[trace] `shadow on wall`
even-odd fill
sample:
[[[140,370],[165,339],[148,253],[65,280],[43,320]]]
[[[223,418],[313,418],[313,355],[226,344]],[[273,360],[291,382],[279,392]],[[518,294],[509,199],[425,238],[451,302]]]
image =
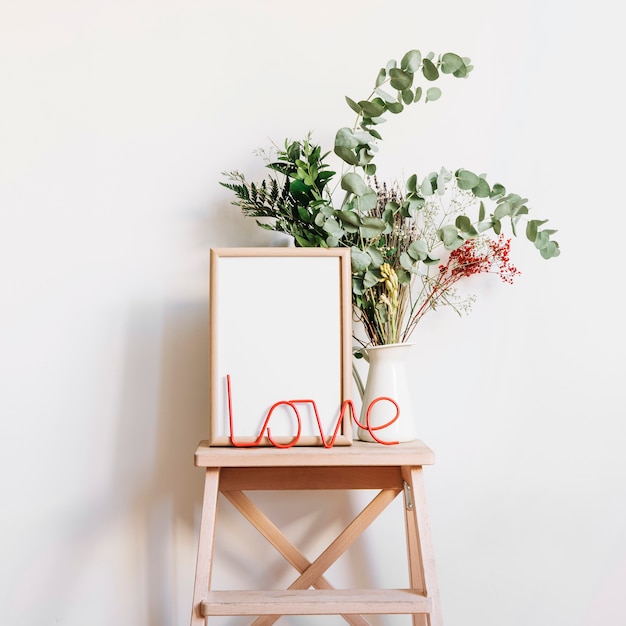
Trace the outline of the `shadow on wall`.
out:
[[[73,457],[65,464],[84,475],[75,477],[75,484],[87,486],[70,513],[51,514],[48,520],[30,520],[46,528],[31,535],[25,545],[26,577],[17,571],[10,591],[19,624],[70,623],[91,614],[93,624],[104,624],[117,617],[140,626],[170,626],[181,622],[175,613],[189,614],[196,543],[196,520],[202,492],[202,472],[193,466],[193,454],[199,440],[208,433],[208,305],[204,302],[149,302],[134,306],[126,326],[119,373],[112,385],[120,385],[117,407],[113,406],[113,433],[107,424],[100,425],[101,440],[93,436],[65,451],[52,442],[50,466],[60,452]],[[104,355],[94,354],[84,368],[94,368],[94,398],[107,398],[109,380],[97,370]],[[55,480],[54,468],[47,470],[44,463],[38,475],[50,491],[73,488]],[[115,606],[101,606],[95,615],[92,608],[108,593],[115,593]],[[85,419],[107,415],[108,405],[86,414]],[[33,585],[41,591],[33,598]]]
[[[193,454],[199,441],[208,435],[208,301],[166,303],[160,320],[144,307],[134,313],[129,325],[125,370],[114,482],[127,497],[122,515],[130,517],[137,530],[136,553],[130,566],[142,586],[138,595],[146,606],[139,602],[139,611],[149,626],[168,626],[179,621],[178,616],[191,608],[177,606],[177,595],[181,602],[191,603],[192,588],[177,589],[180,580],[192,580],[195,562],[191,564],[191,554],[195,554],[195,521],[202,494],[202,472],[193,466]],[[189,561],[189,572],[181,572],[177,564]]]

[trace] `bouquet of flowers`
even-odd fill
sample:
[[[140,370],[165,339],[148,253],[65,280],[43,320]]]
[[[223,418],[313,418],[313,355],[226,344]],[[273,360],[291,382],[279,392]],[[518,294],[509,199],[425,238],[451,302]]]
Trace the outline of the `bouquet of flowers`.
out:
[[[508,226],[511,236],[517,236],[522,219],[525,223],[525,235],[545,260],[560,255],[559,244],[551,238],[555,231],[544,227],[546,220],[530,219],[526,198],[506,191],[504,185],[488,183],[486,175],[464,169],[450,170],[443,168],[419,178],[415,173],[401,183],[379,183],[374,158],[382,137],[377,128],[387,113],[398,114],[411,104],[438,100],[442,91],[433,85],[425,90],[416,82],[420,78],[431,83],[446,75],[465,79],[473,69],[468,58],[452,53],[423,55],[417,50],[411,50],[397,63],[394,59],[378,72],[374,88],[366,100],[345,99],[356,115],[355,125],[337,130],[333,152],[346,164],[339,182],[343,194],[339,201],[331,184],[337,176],[326,161],[331,152],[325,152],[307,135],[303,140],[287,141],[273,154],[265,154],[269,176],[257,183],[248,181],[240,171],[225,172],[223,185],[235,193],[234,204],[240,207],[245,215],[255,217],[260,227],[291,235],[296,246],[347,247],[351,250],[353,308],[368,337],[358,339],[363,347],[406,342],[425,313],[447,305],[461,313],[467,311],[472,299],[460,297],[454,286],[460,279],[490,271],[509,284],[519,272],[509,259],[511,239],[503,234],[503,226]]]

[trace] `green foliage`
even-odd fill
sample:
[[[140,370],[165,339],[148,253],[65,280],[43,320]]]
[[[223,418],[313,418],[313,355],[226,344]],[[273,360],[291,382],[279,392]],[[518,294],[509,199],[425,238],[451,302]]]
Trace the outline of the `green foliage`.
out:
[[[407,339],[400,334],[401,320],[393,319],[408,304],[401,299],[408,297],[412,313],[421,301],[430,310],[441,304],[452,304],[450,293],[442,292],[434,300],[432,294],[437,292],[435,269],[444,255],[458,249],[468,241],[483,238],[490,232],[499,236],[506,227],[516,237],[520,221],[526,220],[525,234],[546,260],[560,255],[559,244],[551,238],[556,231],[543,227],[547,220],[529,219],[528,199],[510,192],[500,183],[491,185],[484,174],[478,174],[462,168],[453,172],[443,168],[420,177],[414,174],[408,177],[403,188],[379,186],[375,178],[376,167],[374,160],[382,137],[378,129],[388,114],[397,115],[413,104],[433,102],[442,96],[441,88],[429,85],[445,76],[467,78],[473,68],[469,59],[450,52],[437,56],[410,49],[399,62],[392,60],[378,71],[373,89],[368,97],[358,100],[346,97],[347,105],[357,115],[353,125],[339,128],[335,135],[334,154],[344,162],[344,172],[338,184],[345,193],[340,204],[334,201],[330,186],[336,174],[325,161],[330,154],[313,143],[309,134],[301,141],[285,140],[284,147],[266,164],[271,174],[259,184],[248,182],[240,171],[225,172],[228,181],[220,183],[233,191],[244,214],[255,218],[261,227],[291,235],[298,247],[348,247],[351,251],[353,282],[353,303],[366,328],[371,343],[378,344]],[[390,294],[399,301],[390,308]],[[417,295],[410,292],[417,285]],[[393,294],[387,290],[393,285]]]
[[[308,135],[303,141],[285,141],[284,149],[278,151],[276,159],[267,163],[267,168],[280,174],[280,179],[272,174],[258,185],[246,180],[244,175],[238,171],[224,172],[228,182],[219,183],[234,192],[237,198],[236,205],[240,206],[244,215],[259,218],[269,218],[269,222],[257,219],[257,224],[263,228],[285,233],[294,237],[296,245],[303,247],[335,247],[337,240],[335,236],[341,234],[337,222],[330,219],[334,213],[328,187],[335,174],[324,161],[328,154],[322,154],[320,147],[312,144]]]
[[[358,114],[353,128],[342,128],[337,132],[334,149],[336,155],[349,165],[363,168],[365,174],[371,176],[376,172],[372,160],[376,151],[376,143],[383,138],[375,127],[385,122],[387,113],[398,114],[411,104],[422,101],[423,87],[416,82],[421,78],[431,82],[438,80],[441,74],[448,74],[458,78],[466,78],[473,68],[468,58],[464,58],[452,53],[445,53],[434,60],[434,52],[422,57],[420,50],[410,50],[402,58],[399,64],[396,60],[390,60],[385,67],[379,70],[373,90],[367,98],[359,101],[346,97],[346,101],[352,110]],[[441,97],[441,90],[436,87],[431,87],[426,90],[426,97],[423,102],[435,101]],[[396,93],[388,93],[387,87]]]

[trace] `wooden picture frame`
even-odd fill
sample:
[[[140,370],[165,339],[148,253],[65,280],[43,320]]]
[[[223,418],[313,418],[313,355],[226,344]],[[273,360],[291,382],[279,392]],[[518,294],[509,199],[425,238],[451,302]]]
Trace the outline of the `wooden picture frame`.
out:
[[[244,445],[311,446],[319,446],[332,437],[346,400],[350,399],[352,390],[351,285],[350,252],[345,248],[215,248],[210,251],[210,446]],[[350,410],[345,410],[333,445],[352,445],[352,434]],[[269,432],[262,429],[269,415]],[[295,407],[288,402],[299,400]],[[301,400],[315,400],[314,404]]]

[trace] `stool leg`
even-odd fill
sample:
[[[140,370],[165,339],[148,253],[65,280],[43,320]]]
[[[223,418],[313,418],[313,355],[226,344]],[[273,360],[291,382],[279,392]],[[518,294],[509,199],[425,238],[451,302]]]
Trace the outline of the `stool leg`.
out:
[[[217,501],[219,490],[219,468],[207,468],[206,472],[200,528],[194,587],[191,621],[191,626],[205,626],[206,620],[201,613],[201,603],[205,598],[210,586],[216,518]]]
[[[413,590],[425,595],[431,599],[431,611],[429,615],[419,614],[413,616],[413,626],[443,626],[436,574],[434,555],[421,466],[402,467],[403,479],[405,483],[405,512],[410,583]]]

